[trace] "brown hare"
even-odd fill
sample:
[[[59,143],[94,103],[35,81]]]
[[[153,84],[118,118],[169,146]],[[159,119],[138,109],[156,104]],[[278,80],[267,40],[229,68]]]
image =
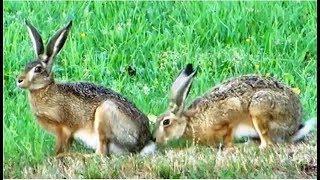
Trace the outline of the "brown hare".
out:
[[[261,77],[254,75],[249,75],[236,78],[227,81],[215,87],[203,96],[197,99],[185,110],[184,105],[192,84],[193,79],[197,72],[193,69],[192,64],[188,64],[184,70],[179,75],[171,87],[170,105],[169,110],[158,117],[156,123],[156,127],[153,134],[157,143],[164,144],[169,140],[183,137],[191,140],[197,144],[217,146],[222,140],[225,147],[232,147],[234,137],[245,136],[255,138],[261,139],[260,149],[277,142],[282,142],[287,141],[294,142],[303,138],[316,124],[316,119],[312,119],[301,125],[301,116],[302,108],[298,96],[287,86],[269,77]]]
[[[152,139],[152,135],[149,129],[149,120],[135,105],[122,96],[110,89],[101,86],[86,82],[66,83],[57,83],[54,79],[54,75],[52,71],[52,67],[56,56],[64,45],[72,25],[72,20],[64,27],[55,33],[46,46],[46,51],[41,37],[36,28],[26,21],[27,28],[33,44],[37,59],[27,64],[24,71],[17,79],[17,84],[20,88],[27,89],[32,110],[39,124],[45,129],[55,135],[56,139],[55,155],[65,154],[73,139],[80,141],[88,147],[96,151],[96,154],[103,155],[118,153],[140,152],[142,154],[152,154],[155,150],[156,146]]]

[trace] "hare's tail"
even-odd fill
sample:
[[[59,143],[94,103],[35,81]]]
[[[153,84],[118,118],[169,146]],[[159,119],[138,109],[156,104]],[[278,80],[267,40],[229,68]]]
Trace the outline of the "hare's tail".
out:
[[[154,154],[156,151],[156,146],[155,142],[151,141],[140,151],[140,154],[144,156],[149,155],[154,155]]]
[[[296,142],[302,140],[307,135],[315,128],[317,127],[317,117],[313,117],[315,118],[312,118],[308,120],[302,124],[300,126],[299,130],[291,137],[290,141],[292,142]]]

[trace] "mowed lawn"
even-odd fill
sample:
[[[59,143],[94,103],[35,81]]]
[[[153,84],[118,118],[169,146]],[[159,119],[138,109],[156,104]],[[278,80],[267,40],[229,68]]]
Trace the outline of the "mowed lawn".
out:
[[[158,153],[153,157],[143,157],[139,155],[113,156],[109,158],[91,157],[93,158],[71,157],[56,160],[53,156],[54,146],[54,137],[41,128],[36,122],[31,112],[26,92],[16,87],[16,78],[24,68],[25,64],[35,57],[24,20],[28,19],[40,32],[46,42],[56,30],[65,25],[70,19],[74,20],[71,32],[62,51],[57,57],[54,68],[56,81],[89,81],[112,88],[132,101],[147,115],[158,115],[168,107],[170,86],[179,71],[189,62],[200,68],[187,101],[188,105],[196,97],[204,93],[213,86],[228,78],[245,74],[256,74],[272,76],[300,91],[300,96],[303,106],[303,120],[317,116],[317,104],[316,63],[317,56],[316,2],[127,2],[14,2],[4,1],[4,7],[4,128],[4,178],[11,178],[317,178],[317,139],[315,130],[304,142],[296,144],[283,144],[267,150],[259,150],[257,142],[246,144],[239,144],[233,152],[201,146],[193,146],[181,140],[173,142],[165,147],[159,147]],[[70,151],[74,152],[94,153],[76,142]],[[151,129],[155,123],[150,121]]]

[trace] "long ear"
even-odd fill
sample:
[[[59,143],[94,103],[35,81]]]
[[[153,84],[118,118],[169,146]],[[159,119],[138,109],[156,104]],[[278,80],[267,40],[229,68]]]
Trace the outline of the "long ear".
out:
[[[185,100],[189,93],[191,88],[194,77],[195,76],[197,71],[195,70],[193,70],[192,64],[188,64],[184,70],[182,71],[181,72],[174,82],[171,88],[171,112],[175,114],[181,114],[184,108],[184,104]]]
[[[70,21],[66,26],[56,32],[54,36],[52,37],[47,45],[47,49],[46,56],[47,54],[47,59],[44,61],[47,65],[46,69],[50,71],[52,67],[54,59],[54,58],[60,51],[65,43],[66,40],[72,25],[72,21]]]
[[[29,21],[25,20],[25,22],[27,26],[29,35],[32,41],[34,50],[36,55],[38,56],[44,54],[44,48],[43,41],[40,34],[39,33],[36,29]]]

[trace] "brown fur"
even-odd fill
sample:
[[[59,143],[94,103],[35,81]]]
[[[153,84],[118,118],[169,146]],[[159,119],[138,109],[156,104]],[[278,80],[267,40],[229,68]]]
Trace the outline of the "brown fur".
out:
[[[173,138],[183,137],[191,140],[195,143],[217,146],[222,140],[226,146],[229,147],[233,146],[234,132],[239,125],[244,125],[255,129],[261,140],[261,147],[265,147],[277,139],[287,140],[291,136],[298,131],[301,120],[302,107],[298,97],[289,87],[270,77],[262,77],[254,75],[246,75],[241,77],[231,79],[215,87],[210,91],[204,95],[196,99],[181,115],[173,113],[172,109],[160,116],[157,121],[157,126],[154,135],[158,143],[166,143],[165,139],[169,140]],[[171,119],[171,125],[163,128],[163,124],[164,119]],[[178,128],[174,121],[182,121],[186,122],[185,128],[182,125]],[[172,99],[176,99],[173,95]],[[164,130],[160,131],[161,127]]]
[[[54,76],[51,70],[54,57],[62,47],[71,25],[69,25],[57,32],[50,41],[48,47],[51,54],[38,54],[38,59],[26,65],[25,70],[19,77],[17,82],[19,87],[29,90],[29,97],[31,108],[39,123],[44,128],[56,136],[56,143],[55,154],[60,154],[66,151],[72,142],[75,134],[80,132],[85,134],[87,141],[92,141],[95,145],[95,137],[97,142],[96,153],[103,155],[108,152],[108,143],[113,142],[130,152],[136,152],[142,149],[152,138],[149,128],[148,118],[132,103],[122,96],[110,89],[90,83],[83,82],[71,83],[55,83]],[[36,40],[34,46],[36,52],[42,52],[42,44],[39,33],[33,29],[30,37]],[[115,132],[114,127],[125,128]],[[125,136],[130,136],[134,134],[128,142]],[[34,27],[27,23],[30,30]],[[112,107],[106,107],[111,104]]]
[[[190,121],[199,123],[202,128],[214,132],[226,128],[223,126],[218,126],[222,123],[228,123],[231,128],[235,127],[238,123],[245,123],[251,126],[254,125],[253,120],[255,118],[257,122],[257,126],[254,126],[258,132],[261,131],[265,140],[270,139],[270,134],[268,134],[268,123],[271,122],[277,123],[282,130],[278,132],[276,128],[274,133],[282,133],[283,134],[274,134],[287,139],[297,131],[301,120],[301,105],[298,98],[291,89],[270,78],[264,78],[257,76],[244,76],[242,77],[233,79],[226,82],[215,88],[204,96],[192,103],[189,109],[197,109],[199,113],[189,119]],[[208,124],[210,124],[213,129],[209,128]]]

